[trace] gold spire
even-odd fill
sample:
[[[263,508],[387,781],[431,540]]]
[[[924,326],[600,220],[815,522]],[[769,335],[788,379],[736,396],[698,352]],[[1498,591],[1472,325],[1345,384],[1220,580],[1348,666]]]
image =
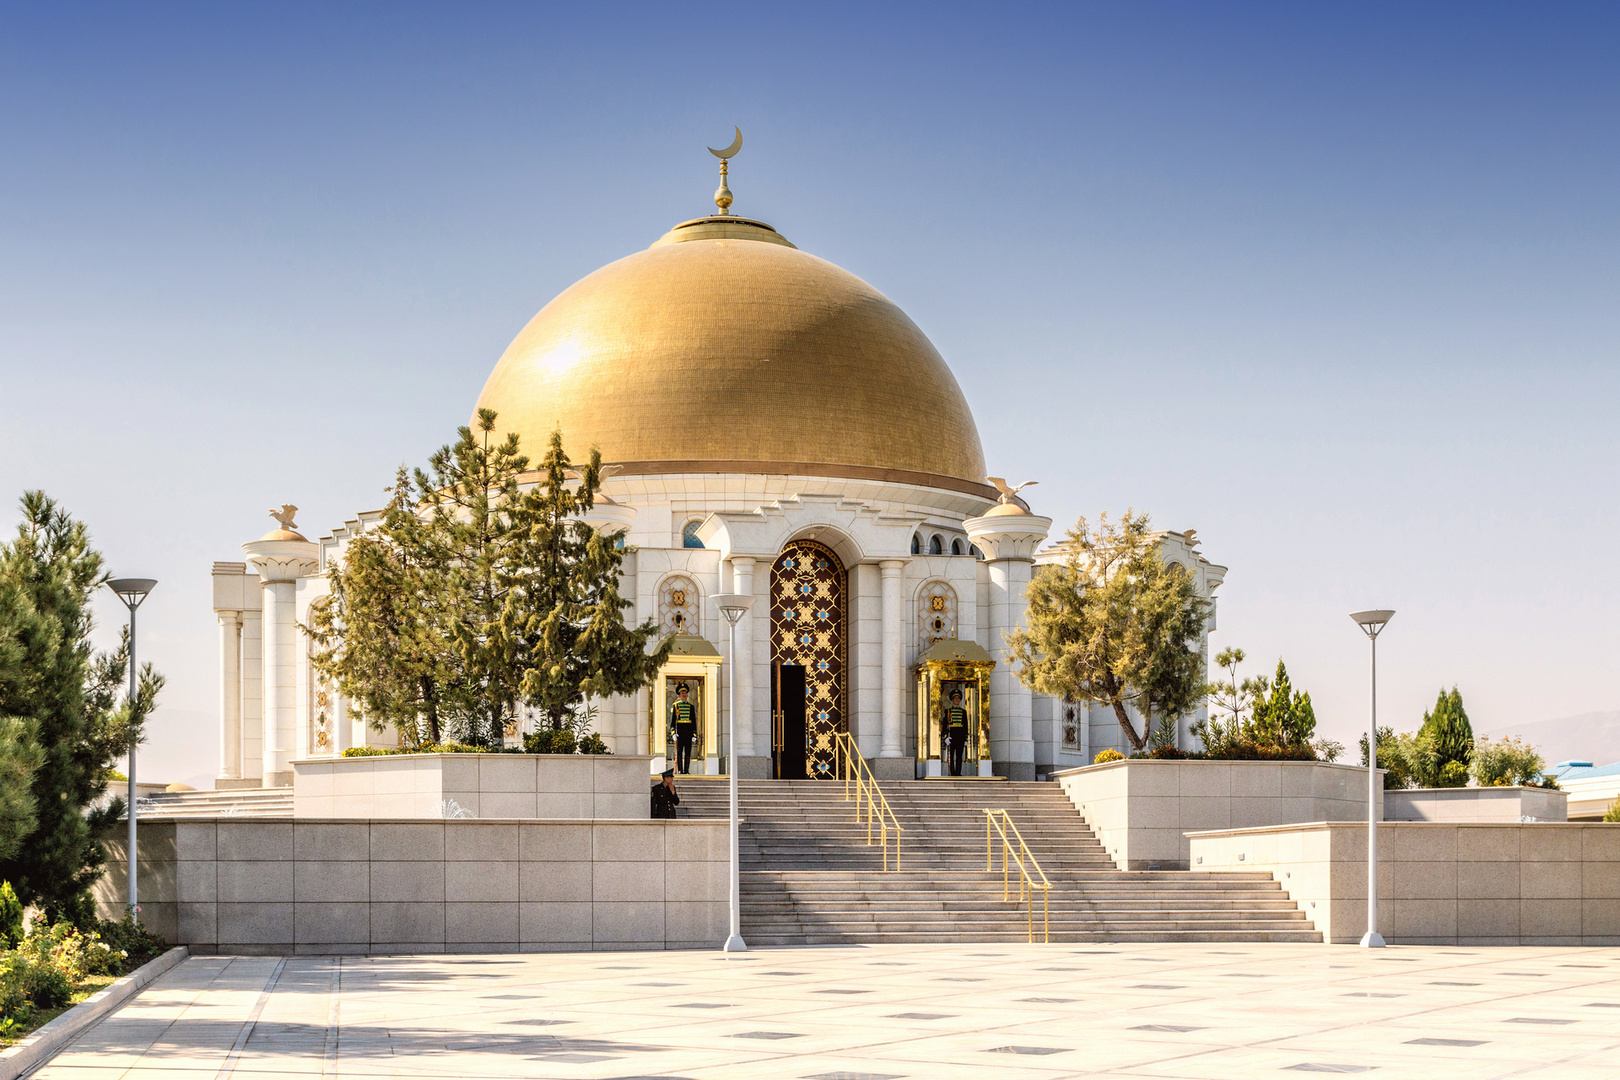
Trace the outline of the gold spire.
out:
[[[729,158],[733,157],[741,148],[742,138],[740,127],[734,127],[735,135],[733,143],[723,151],[708,147],[710,153],[720,159],[720,184],[713,198],[721,215],[729,215],[733,197],[727,183]]]

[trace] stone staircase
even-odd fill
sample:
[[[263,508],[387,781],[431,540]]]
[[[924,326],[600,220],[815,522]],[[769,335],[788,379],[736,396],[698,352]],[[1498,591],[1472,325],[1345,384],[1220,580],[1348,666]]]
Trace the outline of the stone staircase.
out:
[[[880,785],[904,831],[899,871],[884,872],[880,847],[867,845],[865,825],[857,826],[842,784],[823,781],[740,781],[739,849],[744,939],[763,946],[891,942],[1020,941],[1028,938],[1027,908],[1015,900],[1004,900],[999,854],[994,872],[986,872],[985,808],[1006,809],[1052,884],[1049,899],[1051,940],[1068,942],[1197,941],[1321,941],[1320,934],[1268,873],[1258,872],[1119,871],[1057,784],[981,779],[889,781]],[[727,812],[726,781],[716,778],[679,778],[681,817],[724,818]],[[1040,940],[1041,907],[1036,897],[1036,934]]]
[[[293,818],[293,797],[291,788],[250,788],[220,791],[165,792],[142,799],[138,807],[138,817],[143,820],[231,816],[263,818]]]

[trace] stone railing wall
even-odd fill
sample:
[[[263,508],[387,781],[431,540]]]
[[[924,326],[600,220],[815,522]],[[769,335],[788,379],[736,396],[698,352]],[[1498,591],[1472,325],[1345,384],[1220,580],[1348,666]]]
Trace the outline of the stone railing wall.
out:
[[[1184,869],[1189,865],[1188,831],[1320,821],[1365,821],[1367,816],[1367,774],[1365,768],[1322,762],[1278,762],[1133,759],[1059,771],[1053,774],[1121,870]],[[1377,812],[1382,813],[1382,790]]]
[[[1620,825],[1593,823],[1490,824],[1389,822],[1378,825],[1379,931],[1389,944],[1531,944],[1620,945]],[[1367,828],[1365,824],[1319,823],[1294,826],[1203,832],[1191,836],[1192,870],[1268,870],[1331,943],[1355,943],[1366,930]]]
[[[294,816],[300,818],[399,819],[447,818],[569,820],[642,819],[650,818],[651,757],[623,755],[550,755],[466,753],[387,755],[300,760],[293,763]]]
[[[1508,787],[1471,787],[1393,790],[1386,792],[1384,798],[1386,820],[1488,823],[1544,822],[1563,822],[1568,820],[1568,795],[1562,791],[1537,787],[1512,786]]]
[[[336,821],[215,818],[156,821],[140,826],[141,918],[158,934],[197,953],[296,954],[602,950],[716,947],[726,936],[728,910],[726,821]],[[104,916],[121,914],[128,880],[123,836],[108,843],[111,864],[94,891]]]

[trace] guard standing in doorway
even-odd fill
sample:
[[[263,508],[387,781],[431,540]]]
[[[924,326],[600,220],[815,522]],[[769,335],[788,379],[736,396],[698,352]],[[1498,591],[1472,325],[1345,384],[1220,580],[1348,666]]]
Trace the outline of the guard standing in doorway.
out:
[[[670,722],[675,734],[677,749],[677,768],[682,775],[690,774],[691,758],[697,727],[695,707],[689,699],[690,688],[686,682],[680,682],[676,687],[678,699],[671,707]]]
[[[968,713],[962,705],[962,695],[959,689],[951,689],[949,696],[949,705],[944,711],[943,717],[949,756],[949,776],[962,776],[968,732]]]

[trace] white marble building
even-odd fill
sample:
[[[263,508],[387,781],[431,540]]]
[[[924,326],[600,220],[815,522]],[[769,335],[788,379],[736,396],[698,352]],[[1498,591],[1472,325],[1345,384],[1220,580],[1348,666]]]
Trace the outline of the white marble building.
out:
[[[696,756],[755,777],[829,774],[828,734],[848,730],[881,779],[939,773],[942,762],[919,741],[918,660],[941,640],[993,663],[983,701],[972,680],[957,683],[984,724],[976,770],[1024,780],[1088,761],[1102,748],[1126,746],[1111,711],[1053,702],[1023,688],[1005,658],[1004,634],[1023,619],[1023,589],[1038,564],[1060,556],[1045,544],[1053,522],[991,486],[972,414],[945,361],[904,313],[863,281],[794,247],[767,225],[723,213],[680,224],[653,245],[591,274],[548,304],[507,348],[478,398],[536,457],[556,427],[575,461],[597,446],[613,469],[591,523],[625,534],[627,618],[704,638],[722,657],[712,683],[694,689],[719,703],[718,724]],[[290,784],[292,759],[337,754],[351,745],[388,742],[313,673],[299,625],[326,588],[325,570],[379,514],[363,513],[315,543],[284,525],[243,547],[244,561],[214,564],[214,604],[221,630],[221,787]],[[665,754],[667,692],[599,701],[598,729],[615,753]],[[1190,534],[1165,533],[1163,555],[1187,565],[1207,597],[1226,572],[1197,553]],[[707,600],[720,591],[750,594],[758,601],[739,626],[741,664],[728,657],[726,628]],[[725,693],[732,677],[744,708],[731,748]]]

